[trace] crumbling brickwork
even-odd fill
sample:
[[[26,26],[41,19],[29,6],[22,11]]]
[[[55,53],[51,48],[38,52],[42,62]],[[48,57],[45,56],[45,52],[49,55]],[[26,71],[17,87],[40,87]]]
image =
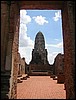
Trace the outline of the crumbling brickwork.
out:
[[[4,50],[1,50],[3,55],[1,55],[2,62],[2,66],[1,68],[5,75],[8,75],[8,79],[5,81],[7,84],[7,80],[9,80],[8,86],[7,87],[9,91],[5,91],[7,90],[5,89],[6,90],[2,89],[2,98],[6,98],[6,94],[5,93],[9,94],[8,95],[7,98],[13,98],[13,99],[17,97],[16,94],[17,96],[17,57],[19,42],[18,43],[19,39],[19,10],[16,2],[12,1],[4,1],[0,2],[2,3],[2,15],[3,19],[2,17],[2,24],[1,22],[2,26],[1,24],[2,28],[3,26],[1,34],[2,40],[1,39],[2,48],[0,48]],[[7,76],[2,76],[2,78],[4,78]],[[3,17],[3,13],[4,13],[4,16],[6,17]],[[6,22],[3,22],[4,21]],[[6,31],[3,31],[4,30]]]
[[[25,66],[26,68],[25,63],[25,58],[22,58],[21,61],[22,73],[23,74],[25,74]]]
[[[54,62],[53,71],[54,74],[57,75],[60,73],[62,73],[63,75],[64,71],[64,54],[59,53],[55,58]]]
[[[66,94],[66,98],[69,99],[75,99],[75,2],[73,1],[53,1],[49,0],[49,1],[17,1],[1,1],[1,79],[2,77],[1,85],[5,86],[4,85],[4,83],[8,83],[8,88],[7,86],[8,91],[7,92],[9,91],[9,96],[7,96],[8,98],[12,98],[15,99],[17,94],[17,69],[17,61],[18,63],[17,57],[18,51],[18,47],[19,41],[18,43],[19,35],[19,10],[22,9],[48,9],[52,10],[61,9],[62,11],[62,18],[63,34],[64,52],[64,68],[65,76]],[[3,86],[1,90],[3,92],[1,93],[3,98],[6,98],[6,93],[7,94],[5,90],[4,92]],[[5,79],[5,76],[9,76],[7,78],[8,81],[10,78],[10,82],[6,81],[4,82],[3,84],[3,79]],[[8,75],[7,73],[8,71]],[[10,83],[10,87],[9,85]]]
[[[51,67],[49,63],[47,57],[47,53],[48,55],[47,49],[45,49],[45,41],[43,33],[39,31],[36,35],[35,39],[34,48],[32,51],[32,59],[29,65],[31,71],[32,70],[37,70],[35,71],[39,70],[42,71],[40,70],[44,71],[42,70],[48,70],[46,71],[50,70],[50,66]]]
[[[8,20],[9,20],[8,17],[9,17],[8,14],[8,6],[6,2],[4,1],[2,1],[1,4],[1,71],[4,71],[5,69],[5,65],[6,55],[7,49],[8,37],[9,28],[8,25],[9,27],[8,23],[9,25]]]
[[[20,75],[25,74],[25,65],[26,67],[25,62],[25,58],[21,58],[20,53],[18,53],[18,72],[17,76],[22,76]]]
[[[65,72],[64,70],[65,74],[65,78],[66,92],[66,98],[69,99],[75,99],[75,18],[74,20],[75,16],[74,18],[75,14],[75,8],[74,10],[75,6],[75,2],[71,1],[66,1],[68,2],[65,2],[63,11],[62,12],[63,17],[62,15],[63,27],[63,33],[64,47],[64,68]]]

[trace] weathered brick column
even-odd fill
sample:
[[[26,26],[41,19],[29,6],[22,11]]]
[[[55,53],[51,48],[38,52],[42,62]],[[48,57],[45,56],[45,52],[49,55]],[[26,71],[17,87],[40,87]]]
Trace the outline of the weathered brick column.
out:
[[[7,48],[8,38],[9,26],[8,19],[9,21],[8,16],[9,18],[8,10],[8,6],[6,1],[1,1],[1,71],[5,71],[5,64],[6,56]]]
[[[1,22],[2,20],[1,28],[1,71],[5,71],[5,76],[1,76],[2,78],[2,82],[6,82],[6,85],[8,81],[7,89],[9,90],[8,96],[7,98],[16,98],[17,92],[17,56],[18,52],[19,38],[19,27],[20,21],[19,10],[17,2],[13,1],[5,1],[0,3],[2,4],[1,7]],[[2,98],[6,98],[5,96],[7,94],[5,93],[6,91],[2,89]],[[7,77],[8,75],[7,80],[4,80],[7,74]],[[5,84],[1,83],[3,87],[4,85],[5,87]]]
[[[66,99],[75,99],[75,17],[74,19],[75,13],[75,8],[74,10],[75,5],[74,2],[70,1],[66,1],[68,2],[65,2],[63,11],[62,12],[63,17],[62,15],[63,19],[63,36],[64,40],[63,38],[64,42],[64,68],[65,72],[64,70],[65,74],[65,78],[66,92]]]
[[[11,70],[12,60],[12,47],[13,43],[14,31],[14,26],[15,20],[14,13],[14,9],[13,11],[14,7],[13,8],[14,4],[13,3],[15,2],[10,2],[10,8],[8,9],[9,11],[8,12],[9,16],[7,17],[9,17],[8,22],[9,20],[9,29],[8,38],[7,49],[6,60],[5,69],[7,70]],[[8,4],[8,6],[9,6],[9,5]]]
[[[19,14],[19,9],[17,5],[17,3],[13,2],[11,8],[12,6],[11,11],[11,18],[12,16],[11,22],[11,26],[10,24],[11,28],[10,28],[11,30],[13,26],[13,32],[14,30],[13,34],[13,38],[12,51],[11,50],[12,54],[12,59],[11,72],[10,84],[10,88],[9,97],[11,99],[16,99],[17,97],[17,75],[18,71],[17,73],[18,61],[18,53],[19,39],[19,32],[20,18],[20,14],[19,16],[20,12]],[[14,24],[13,22],[14,20]]]

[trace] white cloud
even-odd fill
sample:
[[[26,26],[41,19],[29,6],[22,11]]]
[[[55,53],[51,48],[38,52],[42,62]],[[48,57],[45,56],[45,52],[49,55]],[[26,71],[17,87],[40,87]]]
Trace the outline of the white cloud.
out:
[[[47,52],[49,53],[48,58],[50,64],[53,64],[54,62],[55,57],[59,54],[57,53],[61,53],[59,52],[50,52],[52,53]]]
[[[34,43],[32,39],[27,35],[27,24],[31,22],[31,17],[29,15],[25,15],[27,14],[26,10],[20,10],[20,24],[19,37],[19,46],[22,47],[32,47],[33,48],[34,47]]]
[[[57,44],[58,49],[59,48],[63,48],[63,42],[61,42]]]
[[[54,60],[58,53],[62,53],[63,55],[63,42],[61,42],[57,44],[45,44],[46,50],[47,48],[48,56],[48,60],[50,64],[53,64],[54,62]],[[51,47],[52,47],[52,48],[51,49]]]
[[[54,21],[58,21],[61,17],[61,12],[59,11],[57,12],[56,12],[54,17],[53,18]]]
[[[21,58],[24,57],[27,64],[29,64],[30,60],[31,61],[32,56],[31,52],[32,54],[32,48],[28,47],[19,47],[19,52],[21,56]]]
[[[59,41],[59,39],[55,39],[53,40]]]
[[[25,60],[28,65],[31,59],[31,54],[32,50],[34,47],[34,42],[27,34],[27,24],[31,22],[31,17],[28,15],[27,14],[26,10],[21,10],[20,13],[20,24],[19,37],[19,52],[21,56],[22,57],[20,58],[25,57]]]
[[[29,24],[27,23],[31,22],[31,17],[28,15],[27,14],[26,10],[20,10],[20,25],[21,23],[24,24]]]
[[[62,48],[63,48],[63,42],[61,42],[57,44],[45,44],[47,48],[49,45],[51,47]]]
[[[35,22],[39,24],[39,25],[43,25],[44,23],[48,23],[48,21],[44,19],[46,18],[44,17],[40,15],[40,16],[33,17],[34,20],[35,18]]]
[[[22,47],[29,47],[33,48],[34,47],[34,43],[33,40],[31,40],[29,36],[28,38],[26,33],[25,32],[25,36],[21,36],[19,40],[19,46]]]

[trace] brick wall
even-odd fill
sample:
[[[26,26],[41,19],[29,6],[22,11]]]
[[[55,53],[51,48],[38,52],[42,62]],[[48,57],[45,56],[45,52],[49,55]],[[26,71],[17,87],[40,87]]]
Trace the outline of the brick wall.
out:
[[[75,2],[73,1],[69,1],[65,2],[63,11],[62,12],[62,17],[63,21],[62,19],[63,23],[63,36],[64,40],[63,38],[64,42],[64,66],[65,78],[66,92],[66,98],[69,99],[75,99],[75,18],[74,20],[75,16],[75,11],[74,13],[75,9],[74,10],[75,6]]]
[[[20,22],[19,14],[19,10],[17,5],[16,2],[12,1],[11,3],[10,14],[11,18],[10,19],[10,31],[12,32],[13,31],[14,32],[12,36],[13,40],[12,49],[12,65],[11,74],[10,83],[11,81],[10,88],[10,93],[9,91],[10,97],[8,98],[12,99],[16,99],[17,97],[17,80],[18,66],[18,53],[19,39],[19,20]]]
[[[64,55],[60,53],[55,57],[54,64],[53,68],[54,66],[53,71],[56,76],[57,75],[60,73],[64,73]]]
[[[21,61],[22,73],[23,74],[25,74],[25,66],[26,68],[25,63],[25,58],[22,58]]]
[[[5,65],[6,57],[7,49],[8,37],[9,28],[8,25],[9,27],[8,23],[9,25],[8,20],[8,16],[9,18],[8,13],[8,6],[6,2],[5,1],[1,1],[1,71],[5,71]]]

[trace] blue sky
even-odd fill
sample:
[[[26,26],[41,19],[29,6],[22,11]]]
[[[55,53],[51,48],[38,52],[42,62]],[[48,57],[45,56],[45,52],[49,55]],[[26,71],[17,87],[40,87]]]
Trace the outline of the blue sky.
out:
[[[54,60],[54,59],[58,53],[62,53],[63,55],[63,41],[62,30],[62,26],[61,11],[59,10],[20,10],[20,23],[19,38],[19,52],[21,56],[22,57],[20,58],[25,57],[25,60],[27,64],[28,62],[28,65],[31,60],[32,54],[32,50],[34,47],[34,43],[36,34],[40,31],[43,33],[45,40],[45,48],[47,49],[48,53],[48,60],[50,64],[53,64]]]

